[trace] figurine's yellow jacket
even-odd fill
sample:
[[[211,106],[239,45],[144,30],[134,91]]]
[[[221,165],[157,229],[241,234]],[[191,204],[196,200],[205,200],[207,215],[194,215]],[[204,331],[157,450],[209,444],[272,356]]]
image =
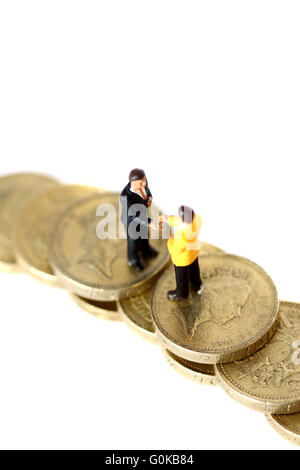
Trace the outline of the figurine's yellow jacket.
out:
[[[175,227],[175,234],[168,241],[168,248],[173,264],[177,266],[188,266],[198,257],[200,245],[198,241],[198,238],[202,224],[202,219],[199,215],[195,215],[191,224],[183,223],[179,217],[171,216],[168,221],[170,226]]]

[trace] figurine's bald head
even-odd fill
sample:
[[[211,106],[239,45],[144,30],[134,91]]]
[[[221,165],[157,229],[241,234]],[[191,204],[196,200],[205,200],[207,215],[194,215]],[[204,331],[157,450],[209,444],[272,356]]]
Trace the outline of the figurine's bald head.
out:
[[[146,187],[146,182],[147,184],[146,177],[144,170],[136,168],[132,170],[131,170],[129,174],[129,182],[131,183],[131,187],[135,190]]]

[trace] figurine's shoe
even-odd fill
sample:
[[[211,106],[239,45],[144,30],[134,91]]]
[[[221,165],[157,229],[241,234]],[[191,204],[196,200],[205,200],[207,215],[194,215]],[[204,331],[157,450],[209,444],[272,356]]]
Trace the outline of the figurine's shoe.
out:
[[[128,261],[128,265],[134,267],[137,271],[141,271],[144,270],[144,266],[142,262],[139,260],[136,260],[132,261]]]
[[[149,245],[148,249],[143,252],[142,252],[145,257],[149,258],[153,258],[158,256],[158,251],[152,247],[150,246]]]
[[[203,285],[201,285],[199,289],[197,291],[197,295],[201,295],[203,291],[204,287],[203,289]]]
[[[179,296],[176,290],[170,290],[167,295],[169,299],[169,300],[176,301],[182,300],[188,298],[180,295]]]
[[[203,291],[203,285],[201,284],[199,288],[194,286],[192,286],[193,289],[197,295],[201,295]]]

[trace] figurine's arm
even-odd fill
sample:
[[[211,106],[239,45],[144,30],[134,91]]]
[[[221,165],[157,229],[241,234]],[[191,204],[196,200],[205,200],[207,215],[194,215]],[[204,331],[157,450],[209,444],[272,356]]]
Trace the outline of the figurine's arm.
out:
[[[136,225],[139,224],[143,226],[147,226],[155,230],[159,230],[159,226],[149,217],[148,216],[147,221],[144,219],[142,219],[138,216],[134,216],[130,217],[129,215],[129,223],[130,223],[134,221]]]
[[[173,216],[164,215],[160,215],[159,218],[159,223],[160,223],[164,222],[170,224],[168,225],[176,227],[178,226],[182,223],[179,217]]]
[[[146,190],[148,197],[152,199],[152,194],[148,185],[148,181],[146,185]]]
[[[152,194],[148,186],[147,184],[146,191],[148,199],[147,202],[147,207],[150,207],[152,203]]]
[[[161,215],[160,215],[158,219],[159,223],[164,223],[162,222],[167,223],[168,223],[169,216],[163,214]]]
[[[128,216],[128,218],[130,222],[135,221],[136,224],[144,225],[148,225],[152,222],[150,217],[147,218],[147,222],[146,220],[141,218],[138,216]]]

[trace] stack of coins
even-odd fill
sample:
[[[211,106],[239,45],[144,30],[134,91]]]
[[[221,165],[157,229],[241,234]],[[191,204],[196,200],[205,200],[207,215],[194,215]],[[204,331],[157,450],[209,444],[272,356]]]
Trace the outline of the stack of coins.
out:
[[[52,177],[36,174],[14,174],[0,178],[0,270],[7,272],[27,272],[36,278],[53,286],[68,289],[71,298],[87,312],[101,319],[125,322],[131,330],[160,347],[169,364],[182,375],[200,384],[219,385],[236,401],[259,412],[265,413],[268,421],[281,435],[300,446],[300,321],[300,304],[279,302],[275,285],[267,273],[252,261],[230,254],[208,243],[203,243],[199,257],[203,289],[200,295],[192,292],[188,298],[174,302],[167,299],[167,292],[175,286],[174,269],[169,257],[166,240],[160,234],[151,240],[151,244],[159,252],[157,257],[145,260],[145,270],[139,271],[128,265],[126,235],[119,219],[120,195],[94,187],[79,185],[64,185]],[[98,237],[99,221],[103,221],[104,214],[98,207],[109,209],[105,217],[105,224],[113,229],[107,237]]]

